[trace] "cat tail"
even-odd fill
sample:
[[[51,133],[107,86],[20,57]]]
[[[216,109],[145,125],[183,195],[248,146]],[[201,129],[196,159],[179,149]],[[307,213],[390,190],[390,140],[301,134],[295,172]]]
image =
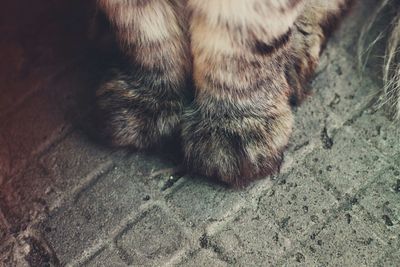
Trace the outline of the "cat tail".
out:
[[[379,96],[377,104],[379,108],[385,108],[391,116],[391,117],[400,121],[400,1],[396,0],[382,0],[363,28],[359,41],[359,62],[364,66],[370,59],[371,50],[383,39],[386,47],[383,56],[382,76],[383,84],[379,93]],[[372,41],[368,41],[369,34],[382,18],[382,17],[390,15],[390,24]]]

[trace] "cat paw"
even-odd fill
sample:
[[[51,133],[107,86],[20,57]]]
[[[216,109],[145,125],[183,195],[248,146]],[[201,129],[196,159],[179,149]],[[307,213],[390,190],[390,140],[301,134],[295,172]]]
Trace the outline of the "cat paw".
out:
[[[114,71],[109,79],[104,82],[96,92],[96,99],[99,131],[102,139],[114,146],[121,147],[130,147],[138,149],[144,149],[153,147],[160,143],[164,138],[172,136],[176,133],[181,120],[183,107],[182,98],[179,94],[171,90],[162,92],[155,90],[151,90],[143,85],[142,79],[135,80],[133,76]]]
[[[260,116],[247,115],[237,116],[217,116],[213,118],[205,117],[198,111],[187,112],[184,117],[182,135],[185,163],[188,172],[205,176],[221,181],[235,187],[241,187],[246,185],[252,181],[278,172],[283,158],[283,152],[287,145],[291,131],[293,121],[291,112],[288,104],[280,114]]]
[[[289,60],[286,69],[286,77],[291,89],[290,103],[294,106],[301,104],[311,92],[307,89],[307,84],[311,79],[318,65],[320,56],[325,40],[320,26],[316,25],[311,25],[303,22],[300,17],[293,27],[293,33],[291,45],[288,51],[289,53]]]
[[[342,0],[336,2],[334,1],[328,2],[323,5],[313,3],[313,1],[307,2],[303,12],[296,20],[292,28],[292,40],[289,49],[288,63],[286,69],[286,78],[291,88],[291,104],[295,106],[300,104],[310,93],[306,85],[311,79],[314,74],[319,62],[320,56],[325,47],[329,37],[337,26],[340,20],[351,8],[355,1],[353,0]]]

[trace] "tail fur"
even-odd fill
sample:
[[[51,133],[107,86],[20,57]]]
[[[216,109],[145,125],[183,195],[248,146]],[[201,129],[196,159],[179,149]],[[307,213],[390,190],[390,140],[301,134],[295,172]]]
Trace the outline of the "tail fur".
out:
[[[382,77],[383,83],[382,90],[379,94],[378,106],[385,108],[392,117],[400,121],[400,1],[396,0],[382,0],[377,9],[363,28],[360,38],[360,57],[359,55],[360,62],[368,62],[370,51],[380,40],[384,40],[386,46],[383,57]],[[380,31],[381,33],[374,41],[367,41],[369,34],[379,23],[384,16],[390,16],[390,22],[388,27]]]

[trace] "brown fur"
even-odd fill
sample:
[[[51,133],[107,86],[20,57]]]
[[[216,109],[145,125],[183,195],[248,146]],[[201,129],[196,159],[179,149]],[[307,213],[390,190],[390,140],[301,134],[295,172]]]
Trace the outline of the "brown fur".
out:
[[[337,26],[341,18],[349,11],[355,0],[346,0],[336,1],[336,4],[330,3],[330,6],[323,5],[324,0],[316,0],[308,2],[302,14],[297,19],[294,24],[294,39],[292,43],[291,54],[291,63],[287,69],[287,78],[291,86],[292,92],[291,103],[298,106],[309,94],[306,89],[306,85],[312,76],[318,64],[320,54],[323,50],[328,39]]]
[[[110,72],[110,76],[101,86],[97,93],[97,104],[98,110],[103,119],[101,126],[104,134],[115,146],[130,146],[141,149],[153,146],[160,142],[164,137],[173,134],[179,125],[183,106],[183,98],[191,68],[190,64],[187,32],[184,27],[186,18],[180,15],[183,8],[178,2],[160,0],[142,1],[118,0],[98,0],[100,9],[104,12],[114,27],[120,48],[128,60],[128,64]]]
[[[283,152],[289,140],[293,121],[290,103],[299,102],[307,95],[304,86],[316,67],[321,49],[327,38],[329,25],[341,16],[348,6],[347,0],[247,0],[176,0],[172,1],[158,0],[100,0],[99,5],[114,26],[121,50],[128,59],[128,67],[117,71],[98,89],[98,107],[104,118],[106,135],[110,137],[113,144],[143,148],[153,145],[180,128],[186,167],[189,171],[215,178],[235,186],[242,186],[253,180],[273,173],[279,170]],[[195,86],[195,99],[182,115],[183,91],[191,75]]]

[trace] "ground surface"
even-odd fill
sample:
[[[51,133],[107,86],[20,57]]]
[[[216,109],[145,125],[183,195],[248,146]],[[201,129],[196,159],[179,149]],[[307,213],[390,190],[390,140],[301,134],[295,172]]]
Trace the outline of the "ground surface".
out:
[[[312,85],[314,95],[296,110],[296,127],[280,175],[262,180],[243,190],[236,191],[193,177],[171,177],[175,165],[169,156],[110,150],[95,142],[82,130],[91,108],[89,91],[98,81],[96,66],[88,57],[90,46],[83,43],[84,27],[78,24],[83,15],[73,5],[47,0],[39,7],[33,3],[28,7],[25,1],[15,1],[1,11],[0,29],[2,33],[0,71],[0,266],[42,266],[53,265],[90,266],[230,266],[400,266],[400,128],[381,113],[372,111],[366,104],[380,85],[373,81],[375,74],[358,76],[356,69],[356,40],[360,28],[371,9],[370,1],[364,1],[345,22],[329,44]],[[19,2],[25,2],[25,7],[21,9]]]

